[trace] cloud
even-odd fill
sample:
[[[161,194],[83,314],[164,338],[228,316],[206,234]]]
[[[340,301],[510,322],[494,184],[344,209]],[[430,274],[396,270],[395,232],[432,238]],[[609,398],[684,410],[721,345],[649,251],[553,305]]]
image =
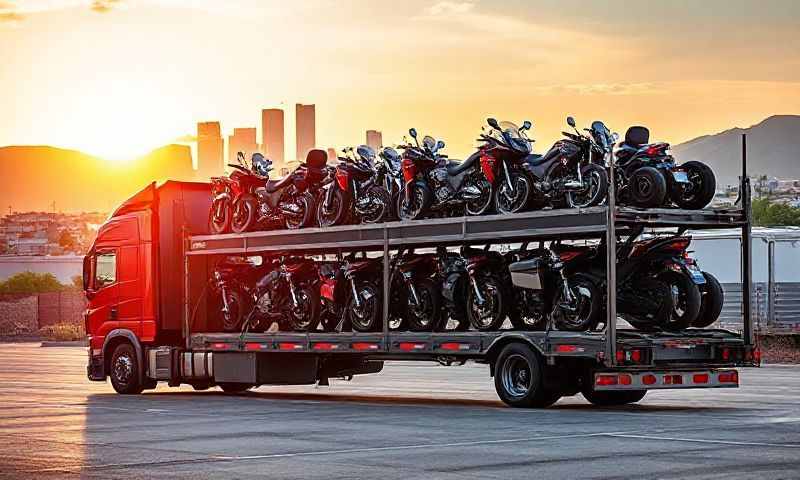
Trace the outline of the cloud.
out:
[[[109,11],[113,8],[118,4],[120,0],[93,0],[91,6],[91,10],[98,13],[105,13]]]
[[[18,22],[23,20],[24,16],[14,11],[0,11],[0,22]]]
[[[471,0],[461,1],[455,1],[443,0],[445,1],[440,1],[427,8],[426,11],[429,15],[437,16],[442,15],[455,15],[468,13],[475,7],[475,1]]]

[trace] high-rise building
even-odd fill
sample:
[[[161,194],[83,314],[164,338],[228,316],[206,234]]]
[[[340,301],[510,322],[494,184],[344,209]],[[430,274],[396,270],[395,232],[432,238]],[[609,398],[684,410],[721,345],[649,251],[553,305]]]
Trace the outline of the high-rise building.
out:
[[[366,144],[372,148],[377,152],[382,145],[382,132],[375,130],[366,130]]]
[[[245,156],[245,160],[249,162],[253,154],[260,151],[256,139],[256,128],[235,128],[233,134],[228,137],[228,163],[237,164],[236,156],[238,152],[242,152]]]
[[[310,105],[296,104],[296,160],[301,162],[304,161],[309,150],[314,149],[316,145],[315,130],[315,105]]]
[[[197,124],[197,153],[198,157],[197,164],[197,176],[202,181],[207,181],[209,177],[222,175],[224,168],[224,143],[219,122],[201,122]]]
[[[264,155],[271,159],[274,163],[276,168],[280,168],[285,166],[284,131],[284,113],[282,109],[262,109],[262,145]]]

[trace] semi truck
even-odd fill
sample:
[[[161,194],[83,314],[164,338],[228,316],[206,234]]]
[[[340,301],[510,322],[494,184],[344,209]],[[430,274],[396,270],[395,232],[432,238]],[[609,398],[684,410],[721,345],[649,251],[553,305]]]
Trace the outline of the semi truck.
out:
[[[507,215],[447,218],[375,224],[211,235],[206,227],[211,198],[209,184],[169,181],[161,185],[151,184],[122,204],[99,229],[95,240],[84,260],[83,279],[88,305],[84,318],[89,339],[87,375],[91,381],[109,381],[119,394],[138,394],[162,382],[172,386],[187,384],[199,389],[218,387],[227,392],[240,392],[262,385],[328,384],[328,380],[381,372],[385,361],[428,361],[451,367],[468,361],[486,364],[500,400],[514,407],[546,407],[563,397],[581,393],[595,405],[615,405],[637,402],[651,389],[734,388],[740,383],[737,367],[757,366],[760,361],[750,310],[750,235],[749,196],[738,207],[690,211],[673,209],[634,209],[610,204],[582,209],[558,209]],[[423,332],[392,331],[389,327],[389,302],[383,302],[383,331],[373,332],[223,332],[208,285],[215,263],[228,256],[248,257],[285,253],[312,256],[361,251],[383,259],[383,299],[389,299],[389,259],[398,249],[603,238],[607,249],[606,324],[601,331],[520,330]],[[741,231],[743,330],[733,331],[717,328],[646,332],[617,326],[615,260],[617,237],[642,226],[655,232],[735,228]]]

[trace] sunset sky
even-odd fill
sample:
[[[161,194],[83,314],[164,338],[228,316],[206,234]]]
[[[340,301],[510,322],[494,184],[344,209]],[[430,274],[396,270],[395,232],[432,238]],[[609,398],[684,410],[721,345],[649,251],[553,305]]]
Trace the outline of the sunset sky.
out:
[[[536,152],[544,150],[558,137],[566,115],[573,115],[581,126],[600,118],[620,134],[633,123],[649,125],[655,139],[677,142],[736,126],[749,126],[772,114],[800,114],[800,0],[641,0],[637,1],[519,0],[412,0],[403,2],[367,0],[226,1],[196,0],[0,0],[0,145],[45,144],[73,148],[114,159],[135,156],[194,132],[197,120],[221,120],[225,136],[235,127],[258,126],[261,107],[287,107],[287,159],[294,153],[293,106],[297,102],[317,104],[317,143],[322,147],[363,143],[365,129],[383,130],[385,144],[397,143],[409,126],[446,140],[451,157],[468,154],[487,115],[515,121],[533,120]]]

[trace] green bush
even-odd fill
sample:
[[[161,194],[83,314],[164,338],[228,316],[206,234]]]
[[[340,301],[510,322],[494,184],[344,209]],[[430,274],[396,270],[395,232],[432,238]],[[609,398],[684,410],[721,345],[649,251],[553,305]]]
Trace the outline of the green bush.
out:
[[[56,324],[41,328],[39,331],[39,335],[49,340],[60,341],[69,341],[84,340],[86,336],[83,325],[77,324]]]
[[[800,208],[790,206],[790,205],[779,203],[774,203],[768,198],[761,198],[753,201],[752,206],[753,223],[757,226],[800,226]]]
[[[82,284],[80,276],[73,277],[71,284],[65,285],[60,283],[54,275],[50,273],[38,273],[26,271],[14,275],[3,281],[0,281],[0,294],[27,294],[53,292],[71,289],[75,289],[82,290]]]

